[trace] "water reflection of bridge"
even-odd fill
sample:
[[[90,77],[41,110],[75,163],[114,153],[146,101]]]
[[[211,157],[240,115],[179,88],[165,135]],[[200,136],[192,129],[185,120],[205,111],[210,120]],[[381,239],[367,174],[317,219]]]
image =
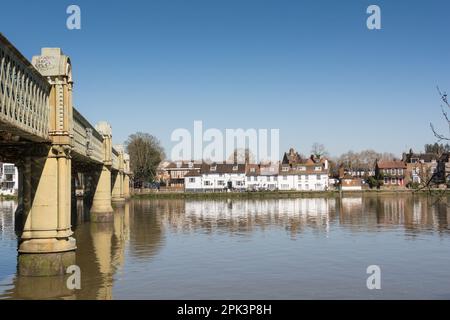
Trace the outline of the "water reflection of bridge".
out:
[[[161,246],[162,232],[157,220],[153,219],[156,215],[146,216],[140,213],[145,212],[145,204],[139,203],[126,203],[125,206],[121,206],[114,209],[114,220],[103,223],[80,223],[75,230],[75,236],[77,237],[78,249],[76,253],[76,263],[81,269],[81,290],[74,291],[67,289],[66,282],[67,276],[35,277],[24,277],[17,274],[13,281],[12,289],[5,295],[14,299],[45,299],[49,298],[70,299],[113,299],[113,289],[118,273],[124,267],[126,253],[137,259],[150,259],[157,253]],[[3,218],[0,214],[1,227],[9,237],[13,231],[14,217],[9,208],[0,211],[5,213]]]

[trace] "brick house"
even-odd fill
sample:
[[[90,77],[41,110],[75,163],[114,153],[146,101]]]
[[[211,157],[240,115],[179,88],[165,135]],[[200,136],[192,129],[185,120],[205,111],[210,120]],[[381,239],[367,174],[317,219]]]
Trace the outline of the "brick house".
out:
[[[375,167],[375,176],[383,181],[384,186],[389,187],[403,187],[406,185],[405,181],[407,165],[404,161],[396,160],[392,160],[388,161],[384,160],[377,160]]]
[[[407,173],[405,177],[405,183],[427,183],[436,173],[438,169],[439,155],[432,153],[415,153],[410,149],[409,153],[403,153],[402,161],[406,163],[407,169]]]

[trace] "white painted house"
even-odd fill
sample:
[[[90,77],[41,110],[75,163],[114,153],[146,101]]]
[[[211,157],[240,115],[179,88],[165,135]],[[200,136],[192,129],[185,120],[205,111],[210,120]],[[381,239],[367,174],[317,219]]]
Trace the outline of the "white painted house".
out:
[[[0,163],[0,194],[3,195],[13,195],[17,193],[18,187],[18,171],[14,164],[4,163]]]
[[[203,164],[200,170],[195,170],[185,175],[185,190],[194,192],[201,191],[206,191],[217,192],[230,190],[247,191],[266,191],[277,190],[288,191],[292,190],[297,191],[324,191],[329,189],[329,173],[328,160],[324,159],[316,160],[312,157],[301,162],[285,164],[240,164],[236,165],[232,164]]]
[[[202,176],[199,169],[195,171],[192,171],[186,174],[185,174],[184,178],[185,182],[184,183],[186,192],[187,191],[192,191],[194,192],[203,191],[202,182]]]
[[[244,164],[234,164],[215,163],[211,164],[203,164],[198,172],[194,172],[190,173],[185,176],[185,191],[205,191],[218,192],[230,190],[239,190],[243,191],[246,190],[246,173]]]
[[[322,159],[315,161],[311,158],[303,162],[292,164],[281,164],[278,177],[278,182],[279,190],[314,191],[324,191],[329,189],[329,173],[328,160]]]

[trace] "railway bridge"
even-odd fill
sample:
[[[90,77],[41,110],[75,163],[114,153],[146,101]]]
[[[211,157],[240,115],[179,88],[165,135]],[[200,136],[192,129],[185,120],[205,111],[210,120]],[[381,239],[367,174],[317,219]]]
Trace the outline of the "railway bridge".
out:
[[[18,206],[16,213],[16,229],[19,237],[18,248],[18,270],[20,275],[29,276],[47,276],[64,274],[67,267],[75,263],[76,240],[72,236],[71,213],[77,197],[83,197],[88,206],[91,221],[99,223],[113,219],[112,203],[122,204],[130,195],[130,175],[129,158],[122,146],[112,146],[112,128],[106,121],[93,125],[73,106],[72,93],[74,85],[71,60],[58,48],[43,48],[40,54],[33,57],[31,63],[0,33],[0,161],[13,163],[18,167],[19,177]]]

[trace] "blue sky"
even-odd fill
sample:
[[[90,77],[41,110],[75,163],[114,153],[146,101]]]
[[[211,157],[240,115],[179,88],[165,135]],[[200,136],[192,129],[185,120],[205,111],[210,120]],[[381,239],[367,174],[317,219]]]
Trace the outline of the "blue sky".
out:
[[[39,52],[41,47],[61,47],[72,59],[75,82],[74,104],[92,123],[105,119],[112,124],[115,143],[122,143],[130,133],[138,131],[150,132],[161,140],[168,154],[172,145],[170,135],[175,128],[193,129],[193,120],[202,120],[205,128],[280,128],[281,152],[292,146],[306,155],[314,142],[322,142],[333,156],[351,150],[357,151],[368,148],[398,154],[410,148],[421,150],[425,143],[436,142],[428,125],[431,121],[445,132],[446,126],[440,113],[440,102],[436,90],[437,85],[450,92],[450,42],[447,38],[450,25],[448,1],[356,1],[215,0],[79,1],[45,0],[37,1],[3,1],[0,5],[0,30],[28,59]],[[371,4],[380,5],[382,14],[382,30],[371,31],[366,28],[366,8]],[[66,27],[66,7],[71,4],[80,5],[82,12],[82,29],[69,31]]]

